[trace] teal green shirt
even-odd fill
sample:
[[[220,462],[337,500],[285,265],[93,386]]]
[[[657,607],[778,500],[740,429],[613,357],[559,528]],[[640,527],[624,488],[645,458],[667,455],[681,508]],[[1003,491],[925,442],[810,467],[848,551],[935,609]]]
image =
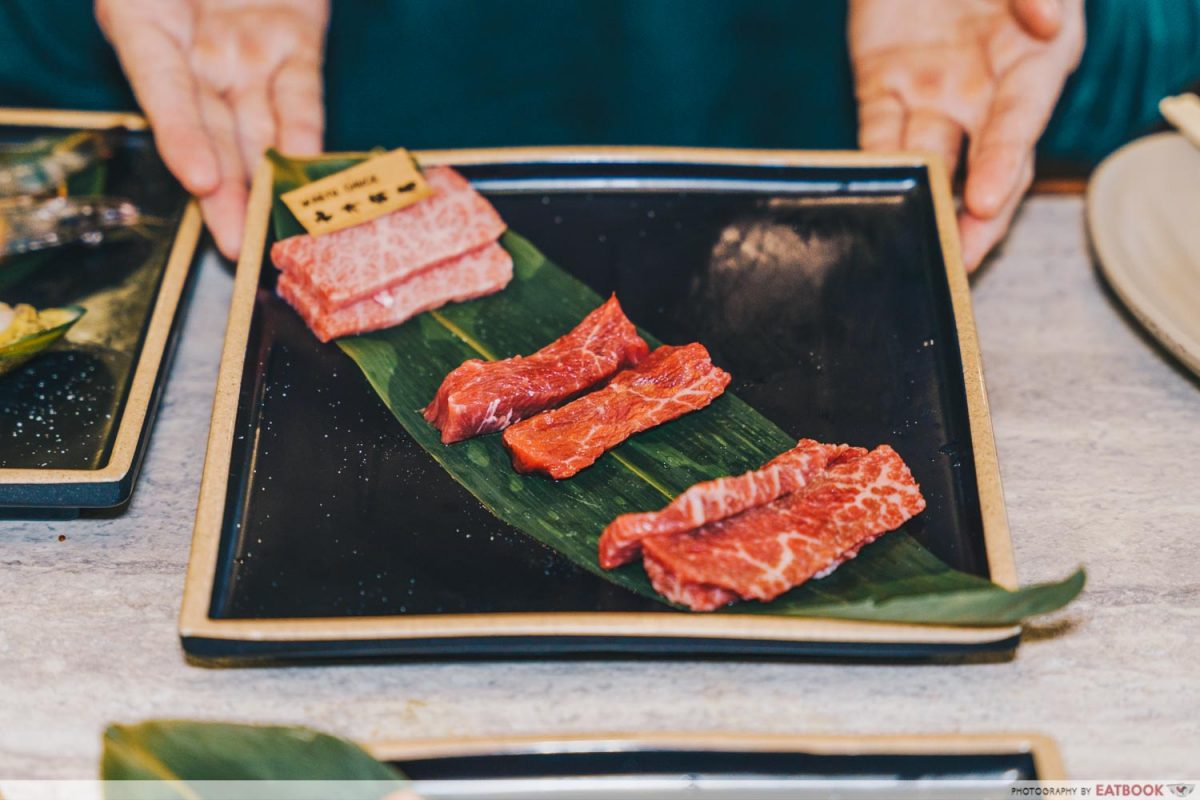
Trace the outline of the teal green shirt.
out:
[[[328,50],[328,98],[330,142],[360,146],[378,142],[381,134],[414,147],[519,144],[604,143],[785,147],[843,147],[854,144],[855,115],[845,36],[845,2],[798,3],[793,0],[617,0],[511,0],[502,3],[428,0],[416,2],[335,3]]]
[[[334,0],[326,71],[329,149],[360,149],[381,144],[433,147],[527,144],[620,143],[764,147],[843,148],[855,145],[855,112],[845,40],[845,0]],[[1157,99],[1200,78],[1200,0],[1088,0],[1089,38],[1081,67],[1072,78],[1041,146],[1048,155],[1089,163],[1155,124]],[[89,0],[6,0],[0,6],[0,105],[132,109],[133,99],[113,55],[94,24]]]

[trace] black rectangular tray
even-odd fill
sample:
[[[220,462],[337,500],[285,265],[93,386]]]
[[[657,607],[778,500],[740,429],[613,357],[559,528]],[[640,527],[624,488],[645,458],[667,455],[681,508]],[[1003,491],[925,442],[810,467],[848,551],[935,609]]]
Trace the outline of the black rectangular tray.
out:
[[[1012,587],[1014,570],[965,274],[959,260],[952,200],[942,172],[918,157],[839,153],[634,149],[463,150],[418,154],[424,164],[452,163],[489,196],[511,227],[603,295],[615,290],[632,319],[669,343],[700,340],[735,377],[731,390],[794,436],[858,444],[890,443],[906,456],[928,500],[928,509],[905,528],[950,565]],[[184,649],[197,657],[509,656],[591,653],[655,655],[922,657],[1015,648],[1020,629],[873,623],[775,616],[677,613],[587,573],[495,518],[409,438],[344,354],[334,345],[321,345],[273,291],[275,271],[267,261],[271,173],[265,164],[256,177],[225,345],[180,624]]]
[[[0,141],[19,142],[48,133],[74,129],[123,129],[109,163],[104,192],[129,198],[149,214],[169,220],[168,226],[153,228],[150,235],[104,243],[96,249],[74,244],[54,251],[34,272],[0,292],[0,300],[43,307],[77,304],[88,309],[84,317],[55,348],[0,380],[0,517],[71,514],[81,509],[122,506],[132,494],[181,327],[182,305],[189,295],[202,225],[198,210],[161,162],[142,117],[117,113],[0,109]]]
[[[656,734],[640,736],[614,735],[551,739],[537,738],[378,743],[367,748],[378,758],[390,762],[415,782],[413,788],[426,800],[453,800],[470,797],[519,798],[637,798],[641,800],[696,796],[719,799],[915,796],[912,782],[920,781],[926,797],[1010,796],[1008,786],[1016,782],[1064,780],[1063,770],[1055,742],[1037,734],[988,734],[945,736],[761,736],[718,734]]]

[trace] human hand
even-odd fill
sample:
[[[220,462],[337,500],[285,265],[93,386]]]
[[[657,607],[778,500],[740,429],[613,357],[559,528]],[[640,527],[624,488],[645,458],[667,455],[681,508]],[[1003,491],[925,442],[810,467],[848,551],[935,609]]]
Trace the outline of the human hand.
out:
[[[329,15],[328,0],[96,0],[95,9],[99,24],[116,51],[137,98],[152,127],[164,162],[187,190],[199,197],[201,210],[221,253],[235,259],[240,249],[249,179],[263,151],[272,145],[292,155],[312,155],[321,151],[324,121],[321,75],[324,39]]]
[[[968,270],[973,272],[1005,233],[1033,177],[1034,148],[1051,115],[1065,81],[1079,63],[1084,43],[1084,0],[850,0],[849,40],[859,106],[859,146],[869,150],[924,150],[941,154],[953,176],[965,136],[968,140],[966,182],[959,218],[963,260]]]

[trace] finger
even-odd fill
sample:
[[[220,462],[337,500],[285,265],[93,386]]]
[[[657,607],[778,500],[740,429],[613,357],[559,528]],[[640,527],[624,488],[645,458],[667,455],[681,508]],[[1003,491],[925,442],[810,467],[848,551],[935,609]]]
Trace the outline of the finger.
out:
[[[1000,240],[1004,237],[1025,194],[1032,182],[1033,174],[1033,161],[1032,154],[1022,167],[1019,190],[1013,194],[998,213],[989,218],[975,217],[965,210],[959,214],[959,223],[963,262],[967,272],[974,272]]]
[[[200,201],[201,210],[219,249],[227,258],[235,259],[239,253],[247,197],[246,178],[238,145],[235,117],[227,102],[211,88],[200,87],[201,112],[205,126],[214,143],[220,170],[220,184],[214,191],[202,197]]]
[[[858,135],[860,147],[865,150],[880,150],[897,151],[902,149],[905,115],[904,107],[894,95],[880,95],[859,103],[859,130]]]
[[[1062,6],[1062,0],[1011,0],[1011,8],[1014,16],[1023,29],[1031,35],[1044,40],[1049,40],[1054,38],[1062,28],[1064,12]]]
[[[246,205],[246,192],[240,184],[224,184],[214,192],[199,199],[200,210],[218,249],[225,258],[235,261],[239,258],[243,231],[243,221]]]
[[[241,89],[232,98],[232,108],[236,124],[238,145],[245,175],[252,175],[259,161],[267,149],[276,144],[277,126],[271,103],[267,85],[263,83]]]
[[[129,23],[114,32],[113,39],[121,62],[136,96],[154,131],[156,144],[166,165],[192,194],[205,194],[214,190],[220,179],[220,171],[213,145],[206,133],[199,108],[197,86],[178,43],[158,26]]]
[[[984,122],[972,141],[968,157],[968,171],[964,199],[968,211],[978,218],[989,218],[1000,213],[1020,184],[1024,164],[1049,120],[1061,88],[1061,83],[1047,79],[1043,73],[1046,66],[1035,59],[1018,65],[1001,81]]]
[[[288,59],[279,69],[274,80],[274,106],[279,123],[278,146],[285,153],[302,156],[319,154],[322,150],[324,129],[324,114],[321,70],[319,60]]]
[[[908,115],[904,131],[903,149],[936,153],[941,156],[946,165],[948,176],[952,178],[955,172],[964,137],[964,131],[958,123],[936,112],[918,109],[912,109]]]

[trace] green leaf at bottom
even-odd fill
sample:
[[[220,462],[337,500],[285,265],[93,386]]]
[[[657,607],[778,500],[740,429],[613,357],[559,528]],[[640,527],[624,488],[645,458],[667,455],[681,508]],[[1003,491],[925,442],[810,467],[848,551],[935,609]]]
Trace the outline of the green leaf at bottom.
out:
[[[130,726],[112,725],[104,732],[101,779],[118,783],[106,784],[106,797],[164,800],[205,800],[211,797],[228,797],[230,788],[206,783],[216,781],[322,782],[310,787],[290,783],[288,797],[330,800],[376,800],[405,784],[402,776],[349,741],[305,728],[178,721],[154,721]]]

